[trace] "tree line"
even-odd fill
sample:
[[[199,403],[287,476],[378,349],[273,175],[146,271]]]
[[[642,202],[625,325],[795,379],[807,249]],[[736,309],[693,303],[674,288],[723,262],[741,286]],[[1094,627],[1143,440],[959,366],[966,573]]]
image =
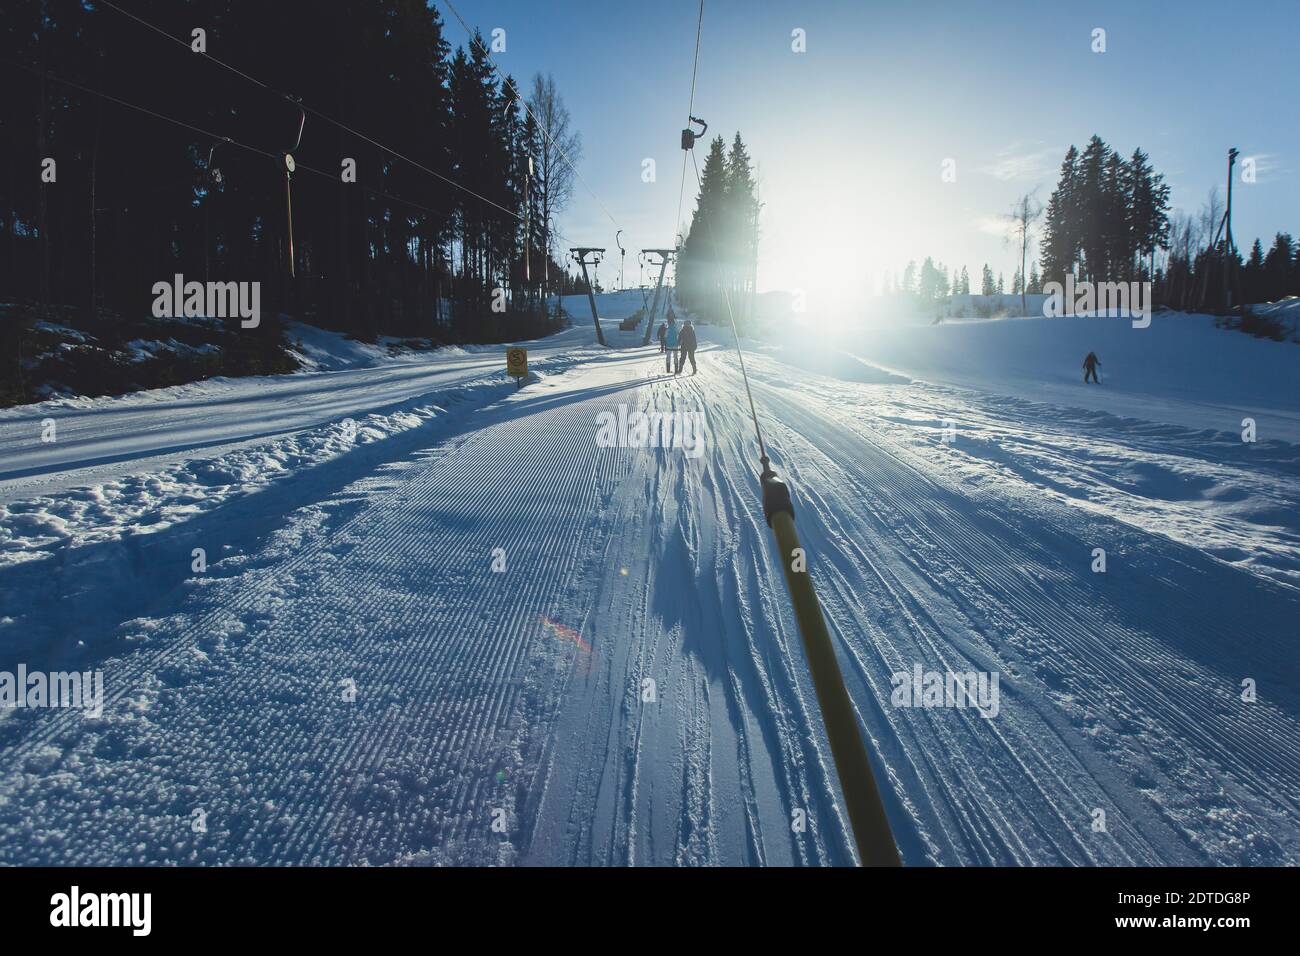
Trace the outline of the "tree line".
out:
[[[545,291],[571,291],[553,222],[568,200],[582,143],[552,78],[536,76],[527,90],[495,73],[482,35],[453,51],[438,11],[421,0],[275,0],[137,0],[130,11],[185,42],[177,44],[103,5],[70,0],[40,0],[17,6],[0,21],[0,56],[6,91],[0,99],[0,134],[6,146],[0,176],[0,261],[6,264],[0,290],[9,300],[75,307],[102,326],[149,309],[152,284],[181,272],[188,280],[261,282],[263,307],[372,339],[380,332],[455,341],[512,338],[550,328],[542,307]],[[237,76],[193,50],[202,48],[257,80]],[[52,180],[40,179],[46,158],[56,163]],[[286,173],[284,153],[291,150],[296,168]]]
[[[1039,256],[1026,275],[1018,264],[1009,289],[1014,294],[1041,293],[1046,282],[1063,282],[1067,273],[1092,282],[1152,281],[1153,303],[1180,310],[1221,311],[1225,302],[1225,281],[1233,304],[1268,302],[1300,293],[1300,250],[1290,233],[1277,233],[1267,251],[1258,237],[1244,260],[1235,242],[1229,248],[1222,201],[1216,186],[1198,212],[1170,211],[1170,187],[1140,147],[1126,160],[1095,134],[1082,151],[1072,145],[1061,163],[1058,181],[1044,210],[1036,205],[1031,194],[1019,198],[1007,220],[1010,234],[1020,250],[1022,263],[1033,239],[1038,239]],[[908,293],[928,302],[972,291],[965,267],[958,273],[927,258],[919,269],[910,261],[897,284],[886,275],[885,293]],[[980,295],[992,295],[1007,292],[1001,272],[996,276],[986,263],[981,274]]]

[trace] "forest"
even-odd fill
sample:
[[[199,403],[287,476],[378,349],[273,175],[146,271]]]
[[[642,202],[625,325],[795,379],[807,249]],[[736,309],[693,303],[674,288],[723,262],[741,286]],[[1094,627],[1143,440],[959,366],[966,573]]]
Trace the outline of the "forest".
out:
[[[439,11],[419,0],[341,0],[325,4],[298,0],[142,0],[130,3],[33,0],[10,8],[0,23],[0,64],[7,92],[0,100],[0,133],[5,145],[0,181],[0,295],[9,305],[3,331],[8,354],[40,349],[42,317],[78,326],[107,347],[136,336],[149,311],[152,285],[181,273],[187,280],[258,282],[266,321],[244,340],[240,371],[284,371],[277,315],[291,316],[371,341],[381,334],[421,337],[434,342],[499,341],[544,334],[562,320],[544,309],[545,294],[570,290],[554,221],[570,197],[582,143],[552,78],[536,75],[525,87],[498,73],[479,33],[454,49]],[[166,384],[169,375],[135,371],[146,384]],[[175,334],[201,339],[208,333],[191,327]]]
[[[1216,186],[1197,212],[1171,211],[1169,186],[1140,147],[1127,160],[1095,134],[1082,151],[1071,145],[1061,163],[1058,181],[1045,207],[1038,205],[1031,194],[1021,198],[1005,219],[1016,252],[1037,240],[1041,254],[1024,279],[1019,265],[1013,270],[1009,291],[1003,275],[983,264],[978,290],[982,295],[1038,293],[1045,282],[1062,282],[1067,272],[1093,282],[1151,281],[1154,303],[1176,310],[1227,314],[1244,306],[1300,294],[1300,253],[1291,234],[1279,231],[1267,247],[1256,237],[1244,259],[1235,238],[1230,240],[1225,221],[1225,202]],[[968,269],[955,270],[929,258],[919,267],[909,262],[896,287],[888,277],[886,291],[910,292],[926,302],[972,291]]]

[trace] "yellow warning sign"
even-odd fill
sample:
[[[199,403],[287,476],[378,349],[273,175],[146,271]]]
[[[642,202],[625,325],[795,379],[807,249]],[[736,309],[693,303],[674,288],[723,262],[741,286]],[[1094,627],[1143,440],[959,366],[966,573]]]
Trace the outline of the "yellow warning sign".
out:
[[[506,350],[507,366],[507,371],[510,376],[518,378],[526,377],[528,373],[527,349],[515,347]]]

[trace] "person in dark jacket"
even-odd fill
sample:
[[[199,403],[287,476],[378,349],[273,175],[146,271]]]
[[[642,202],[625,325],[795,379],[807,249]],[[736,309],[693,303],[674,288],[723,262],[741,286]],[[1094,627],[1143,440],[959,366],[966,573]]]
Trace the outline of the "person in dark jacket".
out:
[[[1088,383],[1090,375],[1093,382],[1099,384],[1099,380],[1097,376],[1097,368],[1100,363],[1095,353],[1090,351],[1086,357],[1083,364],[1083,368],[1085,372],[1084,381]]]
[[[666,329],[666,323],[661,323],[658,329],[657,338],[661,348],[661,353],[666,351],[665,339]]]
[[[684,370],[685,362],[689,358],[692,368],[692,375],[696,374],[698,370],[696,363],[695,354],[697,346],[697,336],[691,320],[688,317],[685,321],[679,337],[680,349],[676,371],[678,375]]]

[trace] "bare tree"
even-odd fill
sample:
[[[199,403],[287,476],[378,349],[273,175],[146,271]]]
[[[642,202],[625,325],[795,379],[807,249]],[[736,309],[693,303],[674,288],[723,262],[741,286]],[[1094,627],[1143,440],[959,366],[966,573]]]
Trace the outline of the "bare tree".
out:
[[[1211,249],[1217,239],[1217,234],[1223,214],[1223,203],[1219,196],[1218,186],[1214,185],[1210,190],[1205,203],[1202,207],[1198,218],[1195,244],[1198,252],[1204,249]]]
[[[1206,251],[1212,255],[1219,240],[1220,231],[1223,225],[1224,206],[1219,194],[1218,185],[1211,187],[1206,202],[1201,209],[1197,223],[1196,245],[1199,251]],[[1207,293],[1209,271],[1208,267],[1203,270],[1204,275],[1196,305],[1198,309],[1203,307]]]
[[[1186,212],[1179,209],[1171,217],[1169,246],[1170,252],[1165,274],[1169,289],[1169,298],[1181,309],[1186,306],[1188,291],[1188,276],[1192,255],[1192,249],[1200,243],[1197,234],[1198,227],[1196,220]],[[1177,296],[1174,295],[1173,278],[1177,278]],[[1176,275],[1172,275],[1175,262],[1178,266]]]
[[[1034,198],[1036,191],[1022,195],[1013,205],[1009,218],[1008,238],[1016,242],[1020,250],[1020,289],[1022,301],[1022,314],[1028,316],[1027,308],[1026,291],[1028,280],[1026,269],[1028,248],[1035,231],[1035,226],[1043,211],[1042,204]]]
[[[576,164],[582,156],[581,133],[571,128],[571,115],[558,92],[553,75],[537,73],[533,79],[533,88],[527,104],[540,128],[538,154],[534,159],[538,186],[538,200],[544,231],[544,254],[550,257],[551,219],[569,202],[573,192]]]

